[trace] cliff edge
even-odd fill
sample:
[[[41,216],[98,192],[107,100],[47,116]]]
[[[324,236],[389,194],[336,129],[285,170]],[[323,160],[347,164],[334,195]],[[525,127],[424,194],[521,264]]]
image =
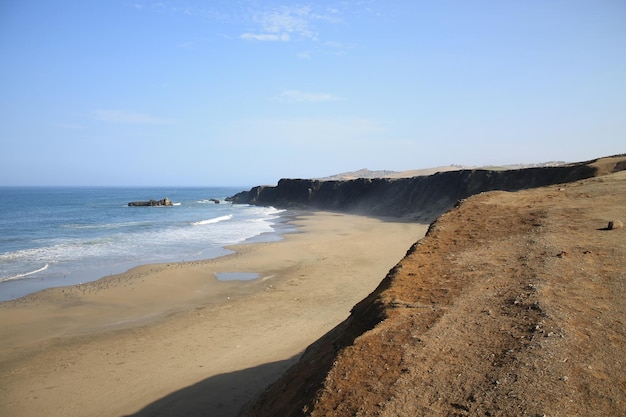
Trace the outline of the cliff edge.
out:
[[[298,363],[243,410],[241,416],[485,416],[626,415],[626,292],[626,230],[618,226],[626,214],[626,172],[611,173],[624,166],[624,156],[587,162],[579,169],[593,168],[595,177],[564,184],[515,192],[496,191],[470,197],[438,218],[425,238],[414,244],[373,293],[354,307],[350,316],[306,350]],[[608,230],[609,220],[618,227]]]
[[[509,170],[487,170],[479,169],[439,172],[432,175],[407,178],[363,178],[341,181],[327,181],[307,179],[281,179],[276,186],[257,186],[248,191],[241,192],[227,199],[236,204],[249,204],[290,208],[304,208],[341,211],[362,214],[382,216],[396,216],[430,223],[441,214],[454,206],[457,201],[482,192],[496,190],[513,191],[575,181],[626,169],[626,158],[622,155],[566,165]]]

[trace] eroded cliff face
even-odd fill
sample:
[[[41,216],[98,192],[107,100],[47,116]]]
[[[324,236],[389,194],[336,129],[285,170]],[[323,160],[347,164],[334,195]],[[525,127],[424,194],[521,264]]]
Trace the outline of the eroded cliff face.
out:
[[[354,307],[349,317],[307,349],[298,363],[242,411],[242,416],[375,416],[624,415],[626,411],[626,327],[626,311],[622,305],[626,292],[626,229],[608,230],[606,222],[623,218],[626,205],[626,171],[580,181],[578,175],[601,175],[626,169],[626,157],[613,157],[582,164],[552,176],[559,184],[573,178],[577,182],[517,192],[493,192],[471,197],[439,217],[431,226],[426,237],[413,245],[404,257],[387,275],[375,291]],[[505,182],[511,186],[523,188],[546,180],[544,169],[532,172],[527,182],[516,175],[506,181],[486,172],[479,174],[488,184],[474,183],[469,173],[460,173],[451,184],[467,178],[462,194]]]
[[[324,181],[304,179],[281,179],[277,186],[259,186],[231,197],[229,201],[242,204],[269,205],[284,208],[306,208],[349,212],[383,216],[399,216],[421,221],[430,222],[447,210],[453,207],[457,201],[482,192],[496,190],[513,191],[575,181],[592,177],[598,173],[597,160],[562,166],[501,171],[479,170],[466,170],[443,172],[428,176],[394,179],[385,178],[369,179],[358,179],[346,181]],[[612,172],[621,169],[619,156],[602,169]]]

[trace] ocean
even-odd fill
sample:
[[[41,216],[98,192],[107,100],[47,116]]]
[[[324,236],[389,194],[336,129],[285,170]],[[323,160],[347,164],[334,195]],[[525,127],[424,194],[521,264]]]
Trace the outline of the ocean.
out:
[[[280,210],[273,208],[231,204],[224,199],[239,192],[241,188],[200,187],[196,188],[154,187],[144,188],[70,187],[0,187],[0,301],[5,301],[47,288],[79,284],[122,272],[140,264],[183,261],[213,258],[230,253],[225,246],[252,240],[277,240],[280,227]],[[173,202],[175,206],[161,207],[129,207],[128,202],[135,201],[160,200],[166,197]]]

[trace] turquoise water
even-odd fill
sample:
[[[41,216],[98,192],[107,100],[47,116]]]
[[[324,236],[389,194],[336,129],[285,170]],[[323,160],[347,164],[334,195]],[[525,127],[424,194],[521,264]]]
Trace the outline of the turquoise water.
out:
[[[273,208],[229,204],[223,200],[242,189],[213,187],[201,188],[166,188],[0,187],[0,302],[50,287],[76,284],[97,279],[110,274],[119,273],[139,264],[202,259],[216,257],[228,253],[224,246],[242,242],[262,235],[271,240],[280,218],[280,211]],[[171,207],[129,207],[128,202],[154,199],[159,200],[167,196],[175,205]],[[215,204],[211,199],[218,199],[221,204]]]

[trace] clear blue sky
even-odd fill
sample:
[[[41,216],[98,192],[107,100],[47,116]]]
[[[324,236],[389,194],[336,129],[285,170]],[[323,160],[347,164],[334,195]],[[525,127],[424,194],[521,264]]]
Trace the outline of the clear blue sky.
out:
[[[107,0],[1,0],[0,9],[0,185],[241,185],[274,184],[282,177],[314,178],[362,168],[403,170],[453,164],[475,165],[585,160],[626,151],[626,0],[424,1],[291,1]]]

